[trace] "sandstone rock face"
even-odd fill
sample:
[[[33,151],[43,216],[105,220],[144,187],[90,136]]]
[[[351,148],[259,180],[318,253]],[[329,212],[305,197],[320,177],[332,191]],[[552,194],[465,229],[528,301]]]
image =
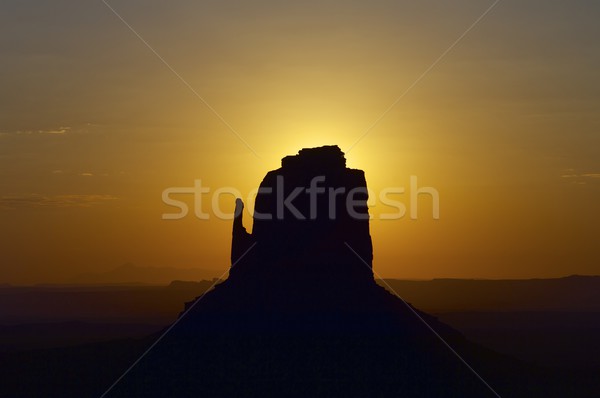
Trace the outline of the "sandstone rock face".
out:
[[[325,279],[341,278],[359,281],[372,280],[372,245],[369,229],[369,219],[367,203],[368,196],[364,171],[347,168],[343,152],[336,145],[315,148],[303,149],[296,155],[283,158],[281,168],[267,173],[260,186],[255,205],[252,234],[248,234],[244,228],[241,221],[243,205],[238,199],[232,235],[232,268],[230,274],[231,280],[259,278]]]

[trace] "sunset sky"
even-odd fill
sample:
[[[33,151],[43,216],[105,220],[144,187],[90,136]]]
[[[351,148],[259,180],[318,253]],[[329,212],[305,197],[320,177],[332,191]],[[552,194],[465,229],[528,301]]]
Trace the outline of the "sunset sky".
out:
[[[191,187],[197,179],[212,190],[233,186],[246,198],[267,172],[280,166],[280,159],[305,147],[338,144],[346,154],[349,167],[364,169],[370,189],[374,192],[371,229],[374,245],[374,267],[379,276],[399,278],[512,278],[555,277],[573,274],[600,274],[600,23],[600,3],[592,1],[500,1],[491,9],[493,1],[326,1],[286,2],[109,0],[116,14],[101,0],[92,1],[9,1],[0,4],[0,283],[68,282],[80,273],[106,271],[128,262],[141,266],[199,267],[224,272],[229,266],[231,220],[199,220],[191,213],[182,220],[162,220],[162,214],[175,211],[161,201],[162,191],[170,187]],[[420,198],[418,219],[380,220],[380,214],[392,211],[375,197],[386,187],[409,187],[410,176],[418,176],[419,186],[432,186],[440,192],[440,220],[433,220],[430,198]],[[232,211],[235,199],[228,195],[219,202],[223,210]],[[212,215],[210,193],[202,205]],[[394,198],[408,204],[408,193]],[[251,229],[250,213],[244,223]]]

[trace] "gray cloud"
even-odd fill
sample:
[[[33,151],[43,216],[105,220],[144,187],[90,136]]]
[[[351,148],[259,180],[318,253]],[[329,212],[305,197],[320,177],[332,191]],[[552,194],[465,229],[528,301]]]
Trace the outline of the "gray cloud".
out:
[[[0,136],[4,136],[35,135],[64,135],[70,132],[72,128],[67,126],[61,126],[57,128],[44,129],[34,130],[19,130],[4,132],[0,132]]]
[[[588,181],[593,181],[600,178],[600,173],[577,173],[572,169],[567,169],[560,177],[569,181],[580,185],[584,185],[588,183]]]
[[[50,127],[39,129],[19,129],[0,131],[0,137],[35,136],[58,136],[75,135],[95,133],[99,132],[103,127],[102,125],[93,123],[85,123],[75,126],[68,126]]]
[[[27,194],[25,195],[9,195],[0,197],[0,209],[31,208],[72,208],[70,207],[84,208],[89,207],[117,199],[117,197],[110,195],[54,195],[52,196],[36,194]]]

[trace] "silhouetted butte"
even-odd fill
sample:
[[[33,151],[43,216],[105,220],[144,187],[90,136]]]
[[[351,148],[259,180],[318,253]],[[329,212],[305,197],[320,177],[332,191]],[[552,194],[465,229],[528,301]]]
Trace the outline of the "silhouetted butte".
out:
[[[373,257],[368,215],[366,181],[363,171],[346,168],[344,154],[336,145],[302,150],[296,155],[283,158],[281,168],[267,173],[261,184],[255,205],[252,233],[248,233],[242,223],[243,203],[238,199],[232,233],[231,268],[229,278],[187,306],[179,321],[165,336],[110,392],[107,396],[196,397],[238,396],[275,397],[290,396],[313,397],[486,397],[495,395],[448,348],[429,327],[478,366],[482,354],[458,333],[430,316],[411,307],[376,284],[371,267]]]

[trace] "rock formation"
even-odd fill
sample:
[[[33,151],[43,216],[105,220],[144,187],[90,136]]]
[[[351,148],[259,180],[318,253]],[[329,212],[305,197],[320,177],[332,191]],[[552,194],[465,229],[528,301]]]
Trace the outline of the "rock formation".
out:
[[[363,171],[346,168],[343,153],[335,146],[300,150],[299,155],[282,158],[282,167],[266,174],[256,201],[252,234],[247,232],[242,224],[243,203],[238,199],[233,224],[230,277],[188,305],[180,318],[110,392],[109,397],[219,396],[272,397],[494,397],[492,393],[441,340],[440,336],[479,369],[484,356],[479,348],[466,341],[460,334],[431,316],[415,309],[376,284],[372,272],[372,248],[369,226],[365,177]]]
[[[364,283],[372,278],[372,244],[369,232],[368,195],[364,171],[347,168],[343,152],[336,146],[325,146],[317,148],[303,149],[296,156],[288,156],[282,159],[282,167],[268,173],[261,183],[255,203],[253,233],[248,234],[242,224],[243,203],[237,199],[232,238],[232,268],[230,274],[231,280],[246,279],[270,279],[293,278],[300,281],[316,278],[339,282],[340,278]]]

